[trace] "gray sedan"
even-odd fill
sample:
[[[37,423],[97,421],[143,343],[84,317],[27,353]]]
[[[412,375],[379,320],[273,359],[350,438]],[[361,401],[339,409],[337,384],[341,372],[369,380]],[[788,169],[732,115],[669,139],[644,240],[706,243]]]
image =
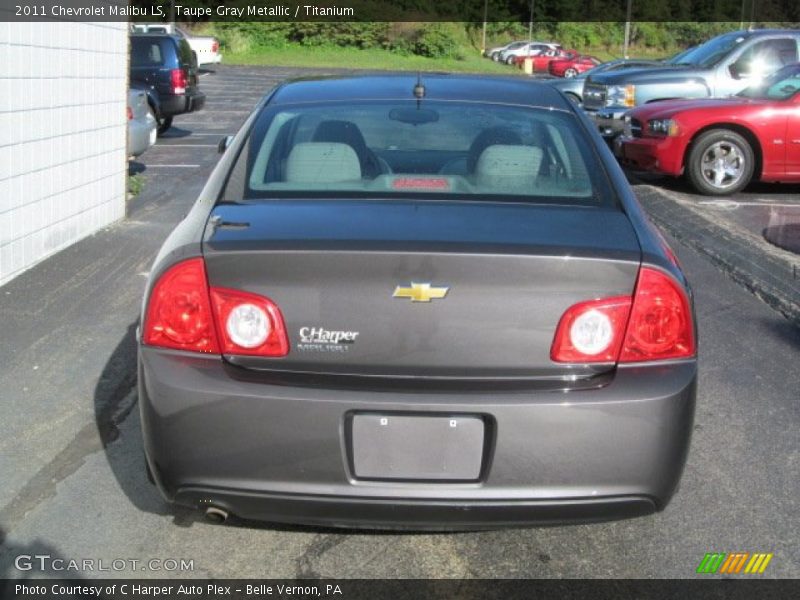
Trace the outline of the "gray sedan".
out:
[[[157,122],[150,108],[144,91],[136,88],[130,88],[128,94],[127,114],[128,122],[128,142],[127,147],[129,156],[136,157],[143,153],[155,143],[157,134]]]
[[[619,166],[576,107],[548,85],[523,79],[427,74],[308,79],[282,84],[261,101],[235,137],[220,144],[224,153],[191,211],[166,240],[149,273],[138,336],[139,394],[144,449],[151,478],[167,501],[201,510],[217,521],[232,515],[261,520],[340,526],[457,529],[558,521],[612,519],[663,510],[677,488],[690,443],[697,373],[695,320],[689,287],[670,249],[646,218]]]

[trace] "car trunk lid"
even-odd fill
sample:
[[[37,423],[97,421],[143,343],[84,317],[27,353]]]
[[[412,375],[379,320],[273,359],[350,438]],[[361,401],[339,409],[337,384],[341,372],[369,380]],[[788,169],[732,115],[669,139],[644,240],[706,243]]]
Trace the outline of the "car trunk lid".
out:
[[[613,365],[564,365],[551,362],[549,352],[558,321],[569,306],[588,299],[632,294],[640,262],[640,248],[633,228],[622,210],[550,205],[423,201],[417,202],[316,200],[274,200],[255,204],[219,205],[212,212],[203,247],[210,285],[244,290],[268,297],[279,305],[286,322],[291,350],[285,358],[226,357],[243,368],[352,375],[470,379],[576,379],[609,370]]]

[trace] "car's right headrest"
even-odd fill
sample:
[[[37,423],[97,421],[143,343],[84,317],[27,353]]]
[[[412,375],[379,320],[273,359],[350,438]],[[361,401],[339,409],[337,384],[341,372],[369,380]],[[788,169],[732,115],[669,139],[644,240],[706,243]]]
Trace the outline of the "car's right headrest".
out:
[[[475,171],[475,181],[478,186],[495,190],[499,193],[505,192],[517,194],[523,194],[530,193],[538,176],[544,153],[540,147],[525,145],[491,145],[484,150],[478,159]]]
[[[321,142],[297,143],[291,150],[286,163],[285,178],[286,182],[309,183],[333,183],[345,181],[360,180],[362,176],[358,157],[352,147],[343,143]]]

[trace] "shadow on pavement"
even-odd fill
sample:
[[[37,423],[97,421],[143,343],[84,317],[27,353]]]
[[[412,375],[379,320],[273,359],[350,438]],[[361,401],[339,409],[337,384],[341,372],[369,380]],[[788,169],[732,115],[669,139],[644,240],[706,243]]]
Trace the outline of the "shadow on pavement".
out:
[[[56,570],[52,568],[53,561],[62,560],[56,565],[66,567],[69,561],[60,555],[58,551],[50,545],[37,541],[31,544],[19,545],[8,542],[6,532],[0,529],[0,598],[15,597],[14,586],[16,582],[32,579],[39,579],[43,576],[53,578],[59,577],[79,578],[75,570]],[[17,562],[21,568],[17,568]]]
[[[165,140],[183,138],[191,136],[193,132],[190,130],[184,129],[178,126],[173,125],[163,134],[157,139],[161,140]]]
[[[181,526],[189,526],[195,519],[194,511],[171,506],[162,499],[157,489],[149,482],[146,471],[136,393],[137,373],[137,348],[135,336],[138,322],[130,325],[107,362],[95,389],[94,402],[96,424],[108,462],[121,490],[138,510],[164,516],[171,515],[175,524]]]
[[[800,350],[800,325],[794,324],[791,321],[779,318],[763,321],[765,328],[770,330],[771,334],[798,350]]]

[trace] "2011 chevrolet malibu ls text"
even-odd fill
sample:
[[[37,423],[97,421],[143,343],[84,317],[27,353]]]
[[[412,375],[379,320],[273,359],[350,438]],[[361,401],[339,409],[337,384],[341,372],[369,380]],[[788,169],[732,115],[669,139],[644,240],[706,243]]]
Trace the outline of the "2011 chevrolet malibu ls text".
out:
[[[194,207],[166,241],[154,263],[145,294],[139,338],[139,389],[145,452],[152,477],[168,501],[201,509],[213,516],[354,527],[471,528],[542,522],[607,519],[646,514],[664,508],[676,489],[687,455],[695,405],[696,337],[690,290],[671,251],[647,220],[607,146],[574,104],[548,85],[516,79],[437,75],[389,75],[296,81],[279,86],[262,101],[229,144]]]

